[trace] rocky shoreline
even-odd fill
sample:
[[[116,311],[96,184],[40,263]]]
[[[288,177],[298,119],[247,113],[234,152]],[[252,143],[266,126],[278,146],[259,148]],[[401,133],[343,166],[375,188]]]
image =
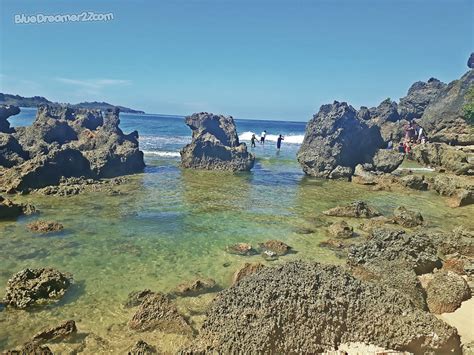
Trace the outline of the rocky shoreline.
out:
[[[162,351],[154,342],[164,334],[187,339],[173,350],[179,353],[315,353],[342,352],[351,344],[360,344],[386,352],[404,353],[467,354],[474,345],[461,339],[460,331],[439,318],[441,314],[457,312],[472,296],[474,285],[474,231],[461,225],[450,231],[429,228],[431,221],[416,210],[394,205],[389,213],[383,213],[365,201],[358,200],[336,205],[319,214],[312,228],[323,230],[327,237],[319,246],[341,257],[342,265],[326,265],[313,261],[289,259],[297,250],[280,240],[271,238],[248,243],[244,239],[221,250],[242,262],[234,269],[230,287],[197,273],[194,279],[183,279],[168,293],[147,289],[132,289],[122,306],[131,313],[127,323],[117,325],[118,330],[129,337],[129,354],[150,354]],[[468,206],[474,203],[473,163],[471,147],[474,143],[472,129],[461,115],[464,98],[474,79],[472,69],[460,79],[447,85],[435,79],[415,83],[400,103],[385,99],[378,107],[356,110],[344,101],[324,105],[308,124],[305,137],[297,158],[304,172],[311,177],[338,180],[364,186],[370,191],[433,191],[446,198],[450,207]],[[13,106],[1,106],[0,111],[0,191],[6,193],[52,195],[58,198],[89,192],[120,194],[116,187],[127,182],[125,175],[142,171],[145,165],[138,143],[138,133],[124,134],[121,130],[118,110],[101,111],[41,106],[32,127],[11,128],[7,119],[20,111]],[[252,170],[256,159],[239,140],[233,117],[202,112],[186,117],[186,124],[192,129],[192,141],[181,150],[181,168],[239,172]],[[71,271],[45,267],[28,267],[10,276],[0,303],[0,312],[11,313],[40,310],[53,310],[69,302],[67,295],[75,284]],[[32,334],[28,340],[6,354],[52,354],[61,343],[68,343],[75,353],[89,350],[90,342],[107,351],[107,341],[81,327],[81,319],[69,319]],[[430,138],[430,142],[420,143],[403,153],[385,146],[403,139],[403,126],[417,120]],[[31,205],[0,197],[0,218],[11,220],[19,216],[39,212]],[[60,233],[69,226],[44,218],[24,226],[37,235]],[[406,158],[437,169],[431,176],[398,170]],[[182,307],[182,300],[196,300],[210,297],[203,310],[195,311]],[[248,262],[253,255],[261,261]],[[196,315],[202,319],[202,323],[194,322]]]

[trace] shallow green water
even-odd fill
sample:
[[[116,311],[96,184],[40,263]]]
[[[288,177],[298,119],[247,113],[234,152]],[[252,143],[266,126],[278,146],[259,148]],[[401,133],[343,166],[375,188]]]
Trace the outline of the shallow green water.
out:
[[[29,312],[8,309],[0,312],[0,349],[7,349],[24,343],[38,330],[67,319],[76,320],[81,335],[92,332],[103,338],[106,343],[95,342],[87,346],[85,353],[107,352],[101,346],[113,353],[123,352],[138,339],[144,339],[166,351],[173,351],[187,340],[183,337],[158,333],[138,333],[128,330],[126,324],[134,311],[121,307],[129,291],[147,288],[168,293],[178,284],[201,276],[214,278],[221,287],[227,287],[235,270],[244,262],[264,260],[259,256],[245,257],[227,254],[224,246],[237,242],[249,242],[255,245],[269,239],[279,239],[294,247],[295,253],[280,258],[277,263],[299,258],[327,263],[344,263],[332,251],[319,247],[319,242],[327,238],[325,227],[332,219],[320,214],[323,210],[358,199],[364,199],[386,214],[390,214],[396,206],[401,205],[421,211],[429,227],[448,231],[460,224],[473,229],[474,206],[457,209],[448,209],[443,199],[431,192],[408,192],[404,193],[374,192],[367,187],[344,182],[324,181],[305,178],[295,161],[269,159],[259,161],[255,170],[248,174],[232,174],[178,169],[176,161],[149,160],[146,172],[129,178],[129,183],[118,187],[122,195],[110,196],[105,193],[93,193],[70,197],[22,196],[16,200],[33,202],[41,212],[40,216],[27,217],[14,221],[0,222],[0,299],[9,276],[27,267],[54,267],[74,274],[75,284],[59,304]],[[202,322],[204,309],[214,295],[208,295],[178,300],[180,309],[197,326]],[[27,231],[26,224],[36,219],[54,220],[64,224],[65,230],[59,234],[39,235]],[[76,344],[63,344],[51,349],[64,353],[71,352]],[[361,221],[349,221],[356,226]]]

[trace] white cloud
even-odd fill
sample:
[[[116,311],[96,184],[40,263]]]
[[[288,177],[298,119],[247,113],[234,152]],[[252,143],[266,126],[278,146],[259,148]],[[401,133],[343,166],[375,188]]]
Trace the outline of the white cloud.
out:
[[[57,77],[56,81],[66,84],[82,88],[90,91],[97,92],[106,87],[111,86],[123,85],[127,85],[131,83],[129,80],[115,79],[73,79],[69,78]]]

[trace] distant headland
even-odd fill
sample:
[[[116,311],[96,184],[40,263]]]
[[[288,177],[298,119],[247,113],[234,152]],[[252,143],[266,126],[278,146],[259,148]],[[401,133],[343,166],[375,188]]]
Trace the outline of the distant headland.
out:
[[[44,97],[40,96],[29,97],[25,97],[18,95],[0,93],[0,104],[9,105],[13,105],[21,107],[36,107],[43,104],[52,105],[60,105],[60,103],[50,101]],[[81,102],[77,104],[68,104],[68,106],[75,108],[98,109],[102,111],[106,111],[108,109],[119,108],[121,112],[128,113],[144,114],[145,112],[140,110],[136,110],[131,108],[115,105],[105,102],[99,102],[95,101],[93,102]]]

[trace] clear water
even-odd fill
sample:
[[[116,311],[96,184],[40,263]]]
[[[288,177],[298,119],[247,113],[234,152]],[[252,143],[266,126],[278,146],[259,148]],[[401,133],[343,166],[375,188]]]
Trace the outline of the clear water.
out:
[[[254,148],[258,163],[251,173],[234,174],[180,169],[177,152],[190,138],[190,130],[184,125],[182,117],[130,115],[122,114],[121,126],[125,132],[138,129],[142,147],[146,152],[146,172],[129,177],[128,183],[118,188],[125,194],[111,196],[101,192],[69,197],[37,196],[18,196],[16,200],[33,202],[41,211],[41,215],[0,222],[0,299],[9,276],[26,267],[54,267],[74,274],[75,284],[59,304],[32,311],[0,310],[0,350],[14,347],[26,341],[39,330],[67,319],[76,319],[80,334],[75,341],[79,343],[86,333],[95,333],[107,342],[103,349],[100,342],[90,342],[84,353],[124,353],[137,339],[144,339],[164,351],[172,352],[192,340],[187,337],[156,332],[139,333],[128,330],[127,323],[134,311],[121,306],[130,291],[147,288],[168,293],[178,284],[200,276],[214,278],[221,287],[227,287],[236,269],[246,261],[264,261],[260,256],[245,257],[227,254],[224,250],[226,245],[238,242],[258,243],[270,239],[279,239],[292,246],[296,252],[266,264],[285,262],[296,258],[336,264],[344,262],[331,251],[317,245],[327,238],[325,226],[334,220],[321,214],[322,210],[358,199],[364,199],[388,215],[398,204],[420,210],[431,228],[448,231],[458,225],[474,228],[472,218],[474,206],[457,209],[447,208],[444,200],[431,192],[407,192],[403,193],[373,192],[366,187],[348,183],[316,180],[305,177],[294,158],[299,144],[286,143],[278,156],[274,142]],[[264,128],[271,134],[283,134],[289,138],[304,135],[304,123],[248,121],[237,120],[238,132],[261,132]],[[206,307],[215,295],[209,294],[198,297],[178,299],[179,308],[197,328],[202,323]],[[26,224],[38,218],[59,221],[66,229],[59,234],[45,235],[33,234],[26,229]],[[30,124],[35,110],[25,110],[20,116],[11,121],[16,125]],[[51,345],[53,352],[68,353],[77,348],[77,343]],[[348,221],[357,227],[360,221]]]

